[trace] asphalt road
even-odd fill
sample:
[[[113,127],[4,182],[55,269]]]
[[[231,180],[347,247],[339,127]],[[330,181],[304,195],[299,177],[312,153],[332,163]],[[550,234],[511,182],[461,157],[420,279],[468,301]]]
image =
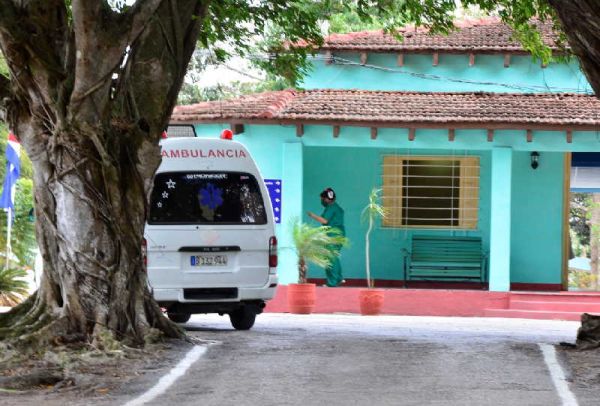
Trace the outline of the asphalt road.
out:
[[[149,404],[154,405],[303,405],[544,405],[562,405],[539,347],[539,343],[555,344],[561,341],[573,341],[579,323],[569,322],[508,319],[409,317],[392,316],[370,317],[350,315],[320,315],[298,316],[283,314],[266,314],[258,316],[256,325],[251,331],[241,332],[231,329],[228,318],[214,315],[197,315],[186,325],[191,334],[216,342],[175,384]],[[579,405],[596,404],[579,399]]]

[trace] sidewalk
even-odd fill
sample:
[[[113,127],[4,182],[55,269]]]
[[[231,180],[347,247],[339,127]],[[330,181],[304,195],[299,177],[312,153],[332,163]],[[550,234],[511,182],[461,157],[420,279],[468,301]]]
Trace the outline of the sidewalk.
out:
[[[492,292],[485,290],[443,289],[382,289],[385,293],[384,303],[382,311],[383,315],[462,317],[491,317],[580,321],[581,313],[600,313],[600,293],[578,292]],[[314,313],[321,314],[343,313],[360,314],[359,293],[364,288],[348,287],[331,288],[318,286],[316,290],[316,300]],[[278,286],[275,297],[266,304],[265,313],[289,313],[287,302],[287,285]]]

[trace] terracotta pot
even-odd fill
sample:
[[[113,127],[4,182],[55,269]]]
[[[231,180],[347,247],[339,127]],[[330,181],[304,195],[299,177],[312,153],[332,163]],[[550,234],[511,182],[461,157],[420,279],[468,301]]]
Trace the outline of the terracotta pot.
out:
[[[380,314],[383,306],[384,298],[384,290],[378,289],[367,289],[359,291],[359,296],[360,310],[362,315],[376,315]]]
[[[308,283],[304,284],[289,284],[287,288],[287,302],[290,313],[295,314],[309,314],[313,312],[315,307],[316,289],[316,285],[313,283]]]

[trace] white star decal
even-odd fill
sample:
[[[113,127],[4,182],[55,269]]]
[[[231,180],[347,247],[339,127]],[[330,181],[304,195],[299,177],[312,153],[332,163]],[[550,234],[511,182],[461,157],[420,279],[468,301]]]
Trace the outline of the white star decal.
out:
[[[173,179],[168,179],[170,180],[166,182],[166,184],[169,190],[170,189],[174,189],[176,184],[177,183],[171,180]]]
[[[162,197],[165,199],[167,199],[169,195],[169,193],[165,191],[162,193]]]
[[[162,208],[162,202],[158,202],[157,205],[158,208]]]

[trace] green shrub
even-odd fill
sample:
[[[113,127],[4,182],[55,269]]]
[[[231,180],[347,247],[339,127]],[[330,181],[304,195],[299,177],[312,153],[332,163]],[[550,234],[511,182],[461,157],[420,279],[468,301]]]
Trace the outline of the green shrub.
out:
[[[596,277],[594,274],[588,272],[582,271],[569,270],[569,287],[573,288],[584,289],[591,289],[593,288]]]
[[[330,265],[334,258],[339,255],[339,251],[331,250],[332,245],[347,246],[349,241],[338,229],[327,226],[319,226],[315,227],[301,222],[297,219],[294,219],[292,229],[292,236],[296,253],[298,256],[298,268],[299,272],[298,283],[306,283],[307,264],[312,263],[318,266],[325,268]]]
[[[14,306],[23,300],[28,294],[28,285],[26,281],[21,278],[26,277],[26,271],[19,268],[8,268],[6,269],[0,269],[0,306]]]

